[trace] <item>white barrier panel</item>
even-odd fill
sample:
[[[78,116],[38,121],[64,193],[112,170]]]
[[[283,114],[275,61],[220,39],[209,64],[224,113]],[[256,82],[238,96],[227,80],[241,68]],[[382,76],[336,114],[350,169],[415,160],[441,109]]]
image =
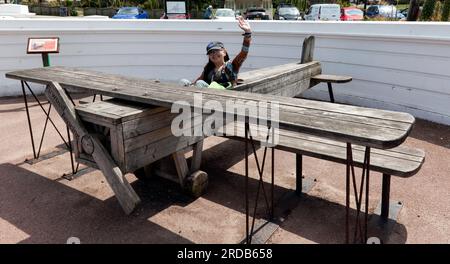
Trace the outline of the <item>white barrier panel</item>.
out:
[[[301,45],[304,37],[312,34],[316,36],[315,58],[322,63],[324,73],[353,76],[354,80],[348,84],[333,85],[337,102],[409,112],[417,117],[450,125],[450,23],[390,22],[332,22],[288,21],[251,21],[253,36],[250,54],[241,71],[298,61],[300,57]],[[63,18],[57,19],[8,19],[0,20],[0,96],[20,95],[20,82],[4,78],[5,72],[42,66],[40,55],[26,55],[26,45],[28,37],[60,37],[60,54],[50,55],[51,65],[73,66],[145,78],[176,81],[182,78],[195,79],[201,72],[206,60],[205,49],[207,42],[215,40],[223,41],[232,58],[240,49],[242,41],[241,31],[235,22],[223,22],[203,20],[129,20]],[[326,99],[328,95],[324,84],[307,92],[304,96]]]

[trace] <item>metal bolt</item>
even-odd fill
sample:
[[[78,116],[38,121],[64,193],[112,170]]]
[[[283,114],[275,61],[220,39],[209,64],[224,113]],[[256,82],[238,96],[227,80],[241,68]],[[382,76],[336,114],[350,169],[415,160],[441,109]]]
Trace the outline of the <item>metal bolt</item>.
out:
[[[367,244],[381,244],[381,240],[377,237],[371,237],[367,239]]]
[[[81,242],[79,238],[77,237],[69,237],[67,240],[66,244],[81,244]]]

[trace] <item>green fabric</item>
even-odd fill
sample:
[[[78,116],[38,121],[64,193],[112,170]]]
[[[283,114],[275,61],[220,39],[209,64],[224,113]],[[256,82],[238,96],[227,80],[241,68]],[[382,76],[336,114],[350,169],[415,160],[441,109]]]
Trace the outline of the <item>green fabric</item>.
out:
[[[208,86],[208,88],[219,89],[230,89],[232,88],[232,84],[230,82],[226,83],[229,85],[225,86],[224,86],[214,81]]]

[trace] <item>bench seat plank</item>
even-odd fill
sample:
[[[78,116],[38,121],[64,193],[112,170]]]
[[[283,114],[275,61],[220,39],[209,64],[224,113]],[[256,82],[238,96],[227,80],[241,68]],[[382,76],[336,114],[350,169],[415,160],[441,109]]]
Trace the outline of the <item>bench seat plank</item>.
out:
[[[277,149],[344,164],[346,164],[346,144],[341,142],[335,141],[297,132],[288,131],[279,129],[279,141],[275,147]],[[399,146],[388,150],[371,149],[371,160],[370,169],[381,173],[403,177],[409,177],[415,174],[421,167],[424,162],[425,154],[422,150],[403,146]],[[254,140],[261,142],[266,142],[267,128],[251,125],[250,130]],[[364,155],[364,147],[356,145],[352,145],[353,153],[353,157],[356,166],[361,167],[363,163]],[[235,127],[235,134],[224,134],[230,138],[240,140],[244,140],[244,124],[240,123],[234,123]],[[220,132],[226,131],[221,128]]]
[[[338,75],[320,74],[312,77],[313,80],[319,82],[341,83],[346,83],[352,81],[352,77],[348,76]]]

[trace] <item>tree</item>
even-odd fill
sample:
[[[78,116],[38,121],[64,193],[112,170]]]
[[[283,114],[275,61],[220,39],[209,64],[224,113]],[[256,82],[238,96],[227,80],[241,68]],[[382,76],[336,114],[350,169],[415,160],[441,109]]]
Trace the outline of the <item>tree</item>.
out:
[[[421,18],[421,20],[428,21],[430,21],[433,15],[435,6],[436,4],[436,0],[426,0],[423,7]]]
[[[410,0],[410,2],[408,10],[407,21],[417,21],[419,15],[419,11],[420,9],[418,0]]]
[[[443,6],[441,17],[441,21],[445,21],[447,22],[449,18],[450,10],[450,0],[445,0]]]

